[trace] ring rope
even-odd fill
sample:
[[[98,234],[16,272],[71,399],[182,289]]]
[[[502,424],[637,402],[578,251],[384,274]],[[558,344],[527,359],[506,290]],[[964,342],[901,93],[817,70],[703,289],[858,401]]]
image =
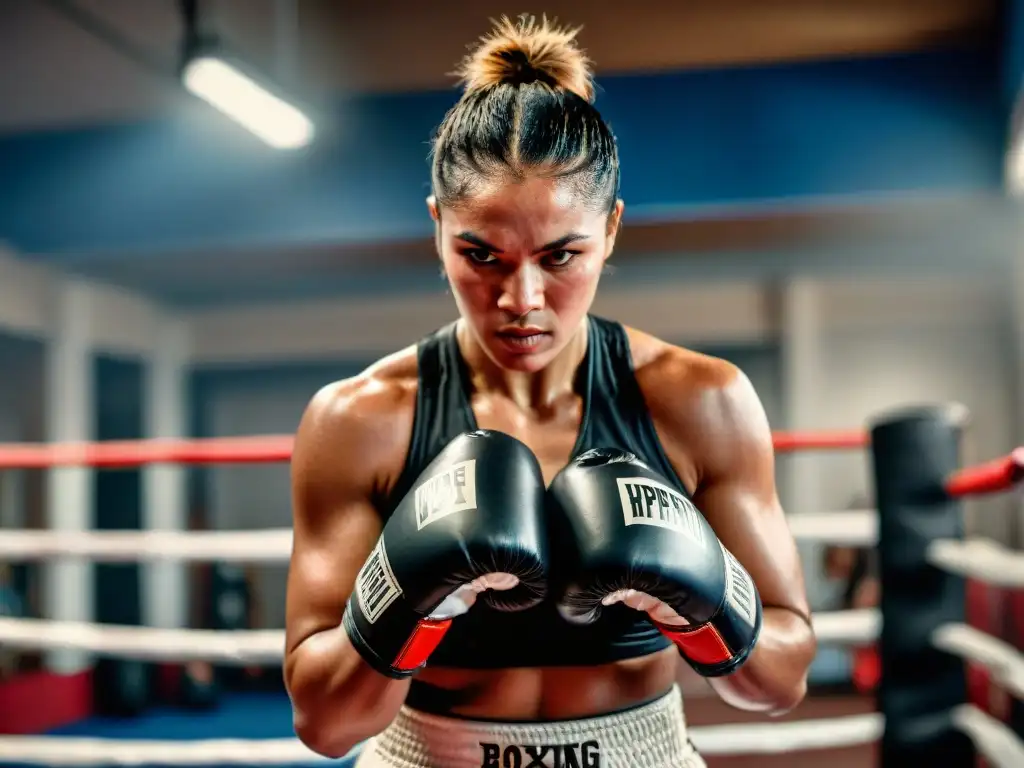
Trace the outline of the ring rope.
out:
[[[103,656],[150,661],[176,661],[205,660],[234,665],[280,663],[283,657],[284,632],[280,630],[234,630],[228,631],[160,628],[32,619],[0,618],[0,645],[25,651],[76,650]]]
[[[0,560],[28,561],[58,558],[86,558],[100,562],[131,562],[169,560],[187,562],[260,562],[273,563],[288,562],[292,545],[292,531],[286,528],[245,531],[200,531],[134,530],[102,531],[31,530],[5,531],[0,538]]]
[[[283,652],[283,631],[232,631],[176,630],[0,618],[0,643],[25,648],[73,648],[108,655],[146,659],[203,659],[237,663],[279,661]],[[287,559],[291,533],[286,529],[252,532],[106,532],[101,534],[27,531],[0,543],[0,558],[84,557],[118,562],[146,559],[261,561]],[[277,764],[321,759],[296,740],[205,740],[189,742],[155,742],[0,736],[0,759],[41,765],[240,764]],[[274,453],[268,453],[266,443],[255,451],[256,440],[243,438],[232,442],[219,440],[196,446],[197,441],[138,441],[100,445],[21,446],[20,467],[89,464],[95,466],[132,466],[161,462],[176,463],[281,461],[290,458],[291,438],[272,438]],[[707,755],[769,754],[872,743],[880,738],[885,724],[878,713],[868,715],[757,726],[717,726],[691,729],[695,743]],[[928,553],[929,561],[956,574],[1006,586],[1024,586],[1024,558],[987,540],[933,542]],[[1024,699],[1024,656],[1006,644],[967,625],[943,625],[931,638],[936,647],[985,667],[1014,696]],[[789,518],[795,538],[868,546],[878,541],[878,515],[869,509]],[[1024,746],[1007,727],[971,705],[953,709],[953,725],[971,737],[979,751],[998,768],[1024,765]],[[1024,450],[1018,449],[1007,457],[955,473],[944,486],[951,498],[1005,491],[1024,479]],[[814,616],[815,630],[822,642],[866,643],[878,638],[881,617],[877,611],[848,611]],[[798,445],[776,441],[777,450],[855,447],[864,440],[847,435],[840,440]],[[12,466],[8,449],[0,448],[0,465]],[[238,537],[247,538],[241,552]]]
[[[174,765],[225,764],[286,764],[322,759],[295,739],[243,740],[202,740],[175,742],[11,736],[0,738],[0,760],[25,764],[57,766],[139,765],[154,764]],[[740,724],[692,728],[690,733],[699,750],[708,755],[737,755],[776,754],[816,749],[847,747],[875,743],[882,734],[884,723],[880,713],[760,725]],[[1017,768],[1024,763],[1024,746],[1006,726],[971,705],[962,705],[952,711],[953,724],[971,738],[980,752],[997,768]],[[970,627],[949,626],[935,637],[938,646],[984,664],[995,670],[1024,668],[1024,663],[1015,652]],[[1019,680],[1013,689],[1019,696]]]
[[[820,612],[812,614],[812,623],[816,638],[819,643],[830,645],[867,645],[876,641],[880,636],[881,624],[881,612],[875,609],[854,609],[831,612]]]
[[[163,765],[169,766],[252,765],[286,765],[325,761],[323,757],[309,750],[296,739],[206,739],[174,741],[105,739],[95,738],[2,736],[0,740],[0,762],[49,766],[140,766]]]
[[[986,538],[975,538],[968,540],[937,540],[930,543],[926,552],[927,559],[934,565],[956,575],[985,582],[991,586],[1002,587],[1024,587],[1024,554],[1009,550],[996,542]]]
[[[157,439],[64,443],[9,443],[0,445],[0,469],[42,469],[61,466],[90,466],[100,468],[124,468],[155,464],[268,463],[291,461],[294,437],[278,435],[228,438],[182,439]]]
[[[325,760],[295,739],[156,741],[77,738],[8,736],[0,738],[0,761],[53,766],[147,765],[290,764]],[[707,755],[735,755],[775,754],[840,746],[845,747],[873,743],[881,736],[883,720],[877,713],[770,724],[734,724],[690,728],[689,734],[699,751]]]
[[[945,481],[945,493],[952,498],[960,498],[985,495],[1006,491],[1024,480],[1024,448],[1016,448],[1009,454],[981,464],[961,469]]]
[[[698,750],[708,756],[720,755],[726,756],[778,754],[819,749],[847,748],[876,742],[882,735],[884,720],[880,712],[830,718],[810,719],[770,724],[732,724],[690,728],[690,735]]]
[[[133,467],[155,464],[258,463],[289,462],[294,448],[294,435],[253,435],[241,437],[176,439],[151,438],[136,440],[56,443],[7,443],[0,446],[0,469],[39,469],[62,466]],[[813,432],[784,431],[772,433],[775,450],[780,453],[815,450],[836,450],[860,448],[867,446],[867,434],[859,429]]]
[[[867,447],[869,439],[868,434],[862,430],[824,430],[811,432],[791,431],[779,431],[773,432],[773,445],[776,453],[789,453],[799,451],[847,450]]]
[[[791,514],[786,517],[792,535],[798,540],[808,540],[823,544],[859,547],[872,547],[878,543],[878,518],[877,511],[873,509],[861,509],[812,513]]]
[[[1003,723],[974,706],[965,704],[955,708],[952,713],[953,725],[971,739],[979,753],[995,768],[1018,768],[1024,764],[1024,745],[1012,730]]]
[[[25,651],[74,650],[99,655],[150,661],[172,661],[205,660],[234,664],[278,663],[282,660],[285,641],[283,630],[234,630],[230,631],[162,628],[34,619],[0,617],[0,645]],[[834,644],[862,644],[877,639],[880,622],[877,612],[870,609],[817,614],[813,618],[815,631],[820,642]]]
[[[325,761],[296,739],[269,739],[251,740],[229,739],[178,741],[161,741],[50,737],[0,736],[0,761],[51,766],[134,766],[158,764],[179,766],[200,765],[275,765]],[[875,743],[882,735],[884,720],[878,712],[859,715],[770,724],[733,724],[690,728],[691,738],[699,750],[706,756],[779,754],[827,748],[844,748]],[[1007,726],[971,705],[962,705],[953,710],[952,719],[955,726],[971,738],[981,754],[997,768],[1017,768],[1024,763],[1024,746]]]
[[[939,649],[956,655],[985,668],[992,675],[994,680],[1004,687],[1017,698],[1024,701],[1024,656],[1010,645],[976,628],[962,624],[949,624],[938,628],[933,634],[932,642]]]
[[[292,544],[292,531],[286,528],[243,531],[110,530],[104,531],[32,530],[9,530],[0,539],[0,560],[24,562],[58,558],[86,558],[100,562],[172,561],[191,562],[256,562],[279,563],[289,560]],[[796,539],[852,546],[870,546],[877,542],[877,513],[873,510],[852,510],[788,516],[790,529]]]
[[[283,653],[283,631],[240,631],[178,630],[0,618],[0,643],[28,648],[71,648],[122,657],[149,659],[202,659],[234,663],[277,662]],[[319,759],[297,740],[224,740],[184,742],[151,742],[41,737],[1,737],[0,759],[30,764],[59,766],[164,764],[168,765],[227,764],[276,764]],[[692,729],[695,742],[708,755],[770,754],[871,743],[879,739],[884,725],[880,715],[874,713],[864,716],[753,726],[716,726]],[[936,646],[987,668],[996,680],[1019,698],[1024,698],[1024,657],[1006,644],[966,625],[945,625],[933,635]],[[965,732],[996,768],[1020,766],[1024,747],[1005,726],[973,707],[963,706],[953,712],[954,725]],[[875,610],[815,614],[815,631],[821,641],[864,643],[877,639],[881,616]],[[955,566],[978,574],[991,561],[994,543],[983,541],[941,543],[933,548],[940,567],[951,562],[950,552],[956,553]],[[855,513],[858,524],[863,525],[864,513]],[[195,534],[181,535],[184,542]]]

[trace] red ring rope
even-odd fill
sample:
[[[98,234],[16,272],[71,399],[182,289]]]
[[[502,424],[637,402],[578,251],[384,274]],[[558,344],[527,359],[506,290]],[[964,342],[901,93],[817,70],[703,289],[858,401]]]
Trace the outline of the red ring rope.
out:
[[[225,438],[187,439],[156,439],[121,441],[39,444],[18,443],[0,444],[0,469],[37,469],[61,466],[89,466],[101,468],[122,468],[156,464],[243,464],[289,462],[292,453],[294,437],[287,435]],[[832,431],[828,432],[777,432],[773,434],[775,448],[780,454],[804,450],[827,450],[860,448],[866,446],[867,438],[863,431]]]
[[[868,446],[868,436],[866,432],[859,430],[834,430],[830,431],[805,432],[787,431],[773,433],[773,440],[776,453],[788,453],[807,450],[838,450],[862,448]]]
[[[162,439],[84,443],[40,444],[0,444],[0,469],[37,469],[58,466],[90,466],[104,468],[120,468],[162,463],[187,464],[240,464],[288,462],[291,457],[294,441],[291,435],[168,440]],[[953,498],[1006,491],[1024,480],[1024,448],[1017,448],[1007,456],[954,473],[945,484],[946,493]],[[867,444],[867,435],[862,431],[845,430],[818,432],[777,432],[772,435],[776,453],[788,453],[803,450],[836,450],[862,448]]]
[[[260,463],[285,462],[290,460],[294,440],[292,436],[255,436],[251,437],[186,440],[165,440],[161,439],[83,443],[41,444],[0,444],[0,468],[38,469],[59,466],[88,466],[108,468],[120,468],[162,463],[188,464],[227,463]]]
[[[952,498],[962,498],[1008,491],[1024,479],[1024,448],[1016,448],[1010,454],[982,464],[962,469],[947,478],[944,491]]]

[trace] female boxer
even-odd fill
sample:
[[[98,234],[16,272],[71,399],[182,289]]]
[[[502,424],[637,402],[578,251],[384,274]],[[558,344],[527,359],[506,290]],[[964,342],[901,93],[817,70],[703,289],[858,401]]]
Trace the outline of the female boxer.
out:
[[[463,64],[465,92],[438,128],[432,155],[432,194],[427,205],[436,227],[436,247],[460,315],[457,321],[314,396],[298,430],[293,461],[294,542],[288,586],[285,672],[298,737],[321,755],[342,756],[367,739],[358,766],[703,766],[686,735],[676,675],[680,658],[705,675],[718,694],[736,707],[777,715],[801,702],[815,645],[798,557],[775,491],[772,440],[763,409],[748,380],[735,367],[588,314],[603,269],[612,252],[623,213],[616,142],[593,102],[592,79],[572,33],[525,17],[514,23],[504,18]]]

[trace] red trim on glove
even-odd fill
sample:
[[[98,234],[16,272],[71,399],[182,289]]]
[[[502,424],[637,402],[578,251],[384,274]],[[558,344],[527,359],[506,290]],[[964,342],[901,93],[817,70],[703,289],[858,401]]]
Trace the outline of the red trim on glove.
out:
[[[721,664],[730,661],[734,656],[715,626],[711,624],[705,624],[696,628],[686,627],[672,627],[658,623],[658,628],[681,652],[687,659],[695,663],[709,666]]]
[[[402,671],[409,671],[417,669],[424,664],[440,643],[452,623],[451,619],[438,620],[424,619],[419,622],[416,628],[397,656],[393,665],[395,669]]]

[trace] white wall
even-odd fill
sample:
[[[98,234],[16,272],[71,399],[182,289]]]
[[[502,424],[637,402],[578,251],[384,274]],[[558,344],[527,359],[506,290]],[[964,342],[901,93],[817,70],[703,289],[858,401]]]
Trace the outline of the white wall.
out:
[[[1010,298],[1002,281],[983,279],[913,279],[878,281],[832,281],[822,284],[823,314],[822,397],[818,404],[818,419],[822,429],[867,423],[878,414],[900,405],[956,401],[968,406],[973,420],[965,447],[965,461],[975,462],[1008,452],[1019,437],[1013,415],[1016,411],[1015,361],[1010,343],[1012,318]],[[846,504],[852,496],[869,490],[868,465],[863,454],[837,455],[822,459],[822,502],[828,509]],[[988,535],[1006,537],[1011,497],[1001,497],[972,505],[973,528]]]
[[[44,340],[50,337],[54,320],[54,304],[63,287],[73,286],[74,292],[85,297],[90,309],[90,338],[96,349],[121,354],[148,355],[157,337],[156,330],[164,314],[159,307],[147,298],[133,292],[95,282],[66,276],[41,265],[21,260],[0,244],[0,333]]]
[[[0,331],[14,334],[41,337],[47,335],[49,324],[48,310],[50,291],[50,272],[43,267],[17,259],[0,244]]]

